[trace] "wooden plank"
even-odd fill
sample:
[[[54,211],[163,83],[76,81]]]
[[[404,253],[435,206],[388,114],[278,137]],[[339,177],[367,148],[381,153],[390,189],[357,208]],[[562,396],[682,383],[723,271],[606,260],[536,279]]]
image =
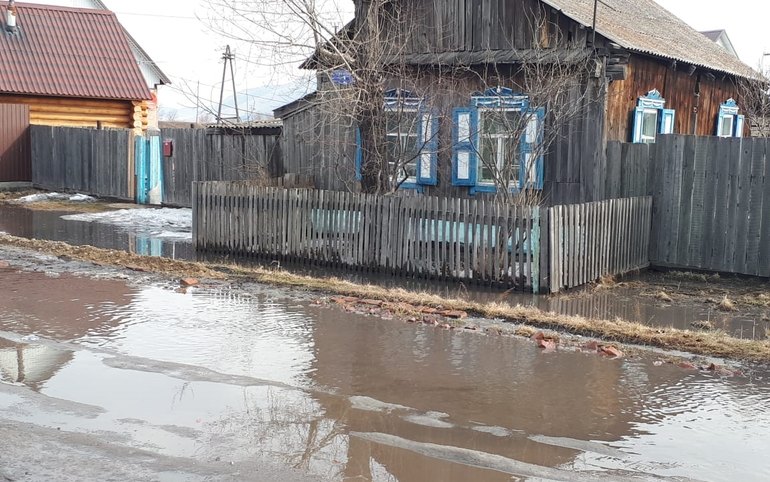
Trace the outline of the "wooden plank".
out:
[[[521,288],[524,289],[528,286],[532,287],[532,258],[534,250],[532,240],[532,225],[533,221],[532,216],[532,208],[522,206],[520,210],[522,213],[526,234],[526,253],[522,259],[526,261],[523,267],[522,267],[526,281]]]
[[[464,264],[464,278],[469,282],[472,280],[475,269],[475,247],[477,243],[475,225],[477,210],[477,200],[464,200],[465,206],[464,214],[465,220],[465,235]]]
[[[706,158],[708,154],[708,145],[705,138],[692,137],[694,148],[691,166],[692,176],[685,178],[692,181],[690,208],[689,236],[687,240],[687,253],[681,259],[687,266],[696,268],[702,266],[703,234],[705,210],[704,209],[707,195],[706,186]]]
[[[705,159],[704,186],[704,192],[708,193],[704,204],[703,243],[703,248],[701,252],[701,262],[695,266],[704,269],[709,269],[713,266],[712,259],[714,248],[714,243],[715,219],[717,207],[717,193],[716,191],[719,180],[717,170],[719,165],[723,163],[719,151],[720,139],[715,137],[707,138],[707,154]],[[654,212],[653,219],[655,219]]]
[[[762,192],[763,196],[762,204],[763,206],[760,232],[759,275],[766,277],[770,276],[770,208],[770,178],[770,159],[767,158],[770,153],[770,141],[764,139],[764,152],[763,156],[764,160],[764,180]]]
[[[736,230],[737,222],[737,211],[739,200],[739,176],[744,163],[743,159],[742,138],[734,138],[728,140],[728,196],[725,200],[726,204],[725,208],[727,213],[723,256],[720,263],[722,271],[731,272],[736,272],[735,265],[736,237],[739,236],[745,240],[746,233],[745,229],[738,234]],[[749,211],[743,211],[742,214],[746,214]]]
[[[746,263],[744,273],[757,276],[760,272],[759,268],[762,219],[764,195],[763,197],[766,139],[752,138],[746,140],[751,146],[750,192],[749,207],[749,221],[747,231]]]
[[[731,246],[733,254],[732,261],[732,272],[748,274],[748,266],[753,263],[747,262],[748,234],[751,214],[752,210],[750,205],[751,195],[752,149],[753,144],[750,138],[736,140],[739,157],[739,164],[736,168],[737,176],[734,185],[737,189],[736,197],[737,203],[732,214],[733,218],[731,236],[733,241]]]
[[[561,288],[559,272],[560,264],[560,256],[561,250],[558,241],[559,239],[558,224],[562,219],[558,214],[559,207],[548,208],[549,244],[548,268],[550,273],[549,279],[548,290],[551,293],[558,293]]]
[[[712,254],[708,268],[714,270],[723,270],[727,241],[728,211],[727,202],[730,192],[730,145],[729,140],[723,139],[718,139],[717,162],[716,169],[718,178],[714,193],[716,200],[714,222],[711,239],[713,248]]]

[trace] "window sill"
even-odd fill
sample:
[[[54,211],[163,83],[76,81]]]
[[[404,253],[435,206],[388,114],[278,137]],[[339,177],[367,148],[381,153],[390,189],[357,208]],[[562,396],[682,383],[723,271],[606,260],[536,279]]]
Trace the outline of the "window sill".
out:
[[[478,193],[497,193],[497,187],[493,184],[478,184],[469,188],[469,194],[474,195]],[[511,185],[509,188],[510,192],[515,193],[520,191],[518,185]]]
[[[414,181],[407,180],[402,183],[401,184],[398,188],[398,190],[415,190],[421,193],[423,192],[424,188],[425,187],[421,185]]]

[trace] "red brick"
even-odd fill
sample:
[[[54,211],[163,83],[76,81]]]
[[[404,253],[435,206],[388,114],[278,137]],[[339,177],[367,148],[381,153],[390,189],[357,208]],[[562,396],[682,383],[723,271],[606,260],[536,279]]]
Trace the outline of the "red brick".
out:
[[[467,312],[458,310],[448,310],[440,313],[443,316],[448,317],[446,318],[461,319],[465,318],[468,316]]]
[[[617,347],[609,345],[610,346],[601,346],[599,350],[603,355],[614,358],[618,358],[623,356],[623,352],[618,349]]]

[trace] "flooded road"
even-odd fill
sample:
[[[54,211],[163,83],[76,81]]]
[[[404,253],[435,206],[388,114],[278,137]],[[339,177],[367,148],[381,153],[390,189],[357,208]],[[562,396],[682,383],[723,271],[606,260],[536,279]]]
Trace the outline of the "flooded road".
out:
[[[591,318],[612,320],[618,318],[653,326],[690,329],[693,323],[707,321],[716,329],[722,330],[737,338],[764,339],[770,331],[770,313],[763,316],[755,311],[746,313],[735,312],[727,313],[719,311],[714,304],[699,302],[686,302],[673,305],[660,302],[651,296],[640,296],[638,288],[618,288],[577,295],[537,296],[513,292],[503,292],[498,289],[422,280],[413,280],[374,274],[367,274],[324,268],[311,268],[288,265],[284,267],[294,272],[324,276],[334,276],[356,282],[399,287],[433,293],[448,297],[469,299],[475,301],[497,301],[536,307],[544,311]],[[171,238],[161,229],[149,229],[141,223],[122,226],[100,222],[87,222],[69,219],[73,212],[37,211],[9,205],[0,205],[0,231],[23,237],[60,241],[76,245],[88,245],[110,249],[116,249],[144,255],[161,256],[174,259],[237,262],[244,265],[265,263],[265,260],[223,259],[196,253],[190,239]]]
[[[5,204],[0,206],[0,231],[16,236],[44,240],[61,241],[74,245],[88,245],[101,248],[121,250],[148,256],[161,256],[174,259],[195,260],[195,251],[188,232],[186,237],[169,237],[169,233],[159,229],[148,229],[140,223],[133,226],[127,225],[120,226],[103,222],[89,222],[67,219],[62,216],[77,216],[81,213],[66,211],[52,211],[29,209],[23,207]]]
[[[70,433],[107,438],[129,451],[149,451],[164,457],[188,459],[229,470],[263,459],[288,467],[315,480],[448,481],[569,480],[662,480],[757,481],[770,479],[770,467],[765,458],[770,445],[770,416],[766,410],[770,389],[768,373],[728,378],[656,363],[657,356],[612,360],[576,351],[541,352],[528,340],[446,330],[346,312],[337,306],[316,306],[308,295],[254,285],[234,287],[215,285],[180,293],[173,284],[155,280],[92,279],[48,270],[33,273],[0,268],[0,411],[0,419]],[[245,468],[232,478],[242,480],[264,480]]]

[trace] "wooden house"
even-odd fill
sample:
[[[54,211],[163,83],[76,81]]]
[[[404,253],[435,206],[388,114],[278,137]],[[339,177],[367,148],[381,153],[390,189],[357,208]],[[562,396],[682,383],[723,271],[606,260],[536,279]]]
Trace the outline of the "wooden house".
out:
[[[651,0],[603,0],[595,4],[594,0],[459,0],[444,2],[421,0],[394,0],[391,4],[401,12],[400,23],[384,28],[405,33],[394,43],[395,54],[385,62],[402,63],[401,75],[389,77],[383,103],[398,110],[414,112],[415,122],[394,134],[395,143],[418,145],[399,187],[433,195],[463,197],[496,192],[487,168],[502,159],[514,159],[509,189],[541,191],[546,203],[584,202],[606,198],[599,186],[608,169],[606,151],[607,141],[654,142],[659,135],[669,133],[730,136],[742,136],[747,131],[741,111],[738,83],[754,72],[730,53]],[[363,161],[357,125],[324,114],[319,98],[327,110],[330,102],[323,94],[348,82],[345,71],[314,56],[302,65],[318,71],[318,91],[274,111],[283,120],[284,170],[315,175],[317,188],[334,190],[355,189]],[[546,75],[575,65],[573,82],[564,95],[544,100],[527,89],[533,84],[522,72],[526,64],[542,68]],[[510,113],[527,118],[511,149],[503,132],[494,133],[495,117]],[[539,153],[537,148],[556,113],[579,105],[572,115],[554,130],[553,141]],[[487,147],[481,136],[487,132],[492,141]],[[368,2],[357,0],[358,10]]]
[[[132,52],[128,36],[113,13],[109,11],[7,2],[0,3],[0,103],[28,105],[30,124],[77,127],[132,128],[139,133],[148,127],[149,104],[153,97]]]
[[[122,25],[131,51],[152,95],[152,100],[143,103],[143,110],[147,115],[146,123],[150,129],[159,129],[158,110],[159,86],[171,84],[171,81],[139,43]],[[27,0],[27,3],[43,4],[77,8],[101,10],[110,10],[102,0]]]

